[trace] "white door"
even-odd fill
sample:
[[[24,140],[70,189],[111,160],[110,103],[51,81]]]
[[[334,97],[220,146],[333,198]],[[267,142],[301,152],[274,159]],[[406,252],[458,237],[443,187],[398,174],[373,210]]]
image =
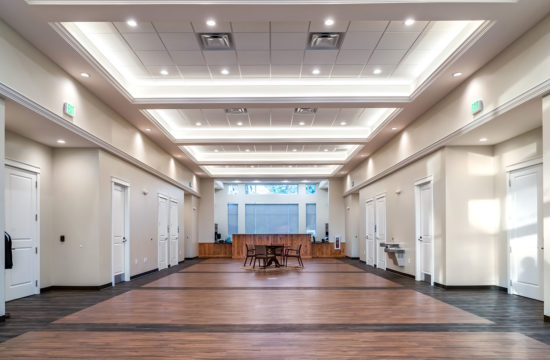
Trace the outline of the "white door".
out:
[[[159,196],[158,201],[158,269],[160,270],[164,269],[168,267],[168,253],[169,233],[168,229],[169,221],[169,208],[168,199],[163,196]]]
[[[425,276],[428,275],[431,283],[433,283],[433,198],[432,183],[430,182],[419,186],[418,191],[419,198],[418,211],[419,211],[418,218],[418,239],[419,249],[420,281],[429,278]]]
[[[376,242],[375,244],[377,257],[376,267],[386,270],[386,254],[380,246],[380,244],[386,242],[386,200],[385,196],[376,198],[375,211],[375,234]]]
[[[375,261],[375,234],[374,227],[375,229],[374,216],[374,202],[375,201],[371,200],[366,202],[366,264],[374,267]]]
[[[508,196],[509,200],[508,217],[510,256],[510,283],[509,292],[542,301],[543,293],[543,251],[542,222],[542,195],[541,191],[542,177],[541,165],[527,168],[509,173],[509,191]]]
[[[178,202],[174,200],[170,200],[170,215],[169,234],[170,239],[169,256],[170,260],[169,262],[172,267],[178,264],[178,253],[179,231],[178,208]]]
[[[127,261],[126,257],[128,244],[126,204],[127,200],[127,187],[113,182],[112,195],[112,253],[113,251],[112,259],[113,283],[129,280],[128,275],[130,274],[126,274]]]
[[[5,293],[7,301],[39,293],[38,280],[39,276],[38,237],[37,175],[32,173],[6,166],[5,171],[5,227],[12,240],[12,250],[13,269],[5,269]]]

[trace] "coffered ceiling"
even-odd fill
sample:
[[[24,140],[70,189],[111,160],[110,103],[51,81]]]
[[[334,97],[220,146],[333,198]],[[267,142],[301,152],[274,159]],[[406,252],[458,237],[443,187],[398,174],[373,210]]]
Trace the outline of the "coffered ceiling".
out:
[[[0,17],[176,158],[200,175],[224,178],[262,177],[267,178],[316,178],[342,176],[459,84],[550,11],[550,3],[544,0],[464,1],[376,1],[348,0],[336,4],[332,1],[288,0],[273,1],[231,0],[189,1],[30,0],[19,2],[0,0]]]

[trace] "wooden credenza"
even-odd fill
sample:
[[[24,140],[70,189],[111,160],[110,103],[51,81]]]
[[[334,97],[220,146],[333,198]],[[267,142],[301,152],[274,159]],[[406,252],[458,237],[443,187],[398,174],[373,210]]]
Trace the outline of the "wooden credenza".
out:
[[[345,249],[346,243],[342,241],[341,245],[341,249],[338,250],[334,249],[334,243],[316,243],[312,244],[312,257],[317,258],[332,258],[345,257]]]
[[[297,249],[300,244],[302,245],[301,254],[303,258],[312,258],[312,250],[311,235],[307,234],[234,234],[232,238],[233,245],[232,246],[232,259],[244,259],[246,252],[246,243],[250,246],[259,245],[286,245],[293,249]]]

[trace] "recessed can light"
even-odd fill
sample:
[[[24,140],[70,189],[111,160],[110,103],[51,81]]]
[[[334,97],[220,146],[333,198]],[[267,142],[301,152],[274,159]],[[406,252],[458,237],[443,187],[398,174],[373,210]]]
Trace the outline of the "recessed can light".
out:
[[[128,21],[126,22],[128,26],[133,27],[137,27],[137,25],[138,25],[136,20],[132,19],[128,19],[130,20],[126,20]]]
[[[151,132],[151,129],[149,128],[145,128],[146,133],[147,132]]]
[[[196,126],[200,126],[203,124],[200,122],[196,122],[195,124]]]
[[[461,72],[454,72],[452,76],[456,78],[461,76],[464,74]]]
[[[343,121],[339,123],[341,124],[339,125],[343,126],[347,125],[347,122]]]
[[[326,26],[330,26],[334,25],[334,20],[330,18],[329,18],[325,20],[324,23]]]
[[[320,74],[320,69],[316,68],[315,67],[312,71],[313,76],[314,75],[316,75]]]
[[[90,78],[90,74],[85,72],[83,72],[79,75],[81,75],[81,77],[88,78]]]
[[[298,150],[295,148],[291,150],[294,152],[296,152]]]
[[[160,69],[160,74],[163,75],[167,75],[169,74],[167,70],[166,69],[162,69],[161,71]]]
[[[250,152],[250,150],[251,149],[247,148],[246,147],[245,152]]]
[[[482,142],[486,142],[489,140],[486,138],[480,138],[480,140],[478,141]]]
[[[302,121],[300,122],[299,123],[300,126],[304,126],[305,124],[306,123]]]
[[[377,75],[382,73],[382,70],[378,68],[376,68],[375,70],[374,68],[373,74]]]
[[[330,151],[326,148],[322,151],[326,152]]]
[[[241,122],[237,122],[238,127],[239,126],[242,126],[244,124]]]
[[[227,75],[229,74],[229,70],[225,68],[220,71],[222,75]]]
[[[218,149],[214,149],[214,153],[215,151],[216,153],[220,151]]]
[[[415,22],[415,20],[411,18],[409,18],[405,20],[404,24],[407,26],[412,26]]]
[[[59,144],[64,144],[67,142],[63,139],[58,139],[57,142]]]
[[[391,130],[394,131],[398,129],[396,127],[392,127]]]
[[[206,22],[207,26],[212,27],[216,26],[216,21],[212,19],[208,19]]]

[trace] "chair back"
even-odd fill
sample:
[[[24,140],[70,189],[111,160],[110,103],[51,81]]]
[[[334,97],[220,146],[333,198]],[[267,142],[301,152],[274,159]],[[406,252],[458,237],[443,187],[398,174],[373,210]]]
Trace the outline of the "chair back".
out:
[[[275,250],[275,255],[278,256],[282,256],[284,251],[284,246],[280,246],[282,247],[276,247]]]
[[[266,246],[264,245],[255,245],[255,252],[256,256],[260,255],[258,256],[266,255]]]

